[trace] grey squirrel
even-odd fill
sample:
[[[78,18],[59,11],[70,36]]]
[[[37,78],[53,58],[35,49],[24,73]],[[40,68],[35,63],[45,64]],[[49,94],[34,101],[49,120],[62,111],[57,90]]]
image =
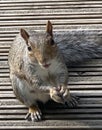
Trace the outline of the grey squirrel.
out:
[[[29,118],[33,121],[37,121],[41,120],[42,114],[40,109],[36,101],[40,101],[44,103],[51,99],[59,103],[75,106],[77,104],[77,100],[75,96],[71,96],[67,83],[68,83],[68,68],[69,64],[79,62],[84,60],[85,59],[89,59],[93,57],[97,57],[101,54],[102,46],[102,39],[97,39],[96,37],[94,41],[88,37],[87,40],[81,36],[77,41],[77,36],[72,32],[68,38],[67,33],[61,33],[64,35],[60,35],[57,33],[53,33],[53,27],[50,21],[48,21],[46,27],[46,32],[27,31],[23,29],[20,30],[20,32],[15,39],[13,43],[9,52],[9,56],[8,58],[10,70],[10,77],[12,84],[13,90],[17,98],[29,108],[29,109],[28,113],[26,117],[27,119]]]

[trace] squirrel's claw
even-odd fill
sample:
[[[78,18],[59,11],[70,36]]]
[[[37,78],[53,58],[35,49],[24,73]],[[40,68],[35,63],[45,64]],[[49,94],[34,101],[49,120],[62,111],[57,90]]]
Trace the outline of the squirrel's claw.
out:
[[[79,98],[75,96],[71,95],[70,94],[68,90],[69,89],[66,89],[62,88],[61,91],[57,91],[56,89],[50,89],[50,95],[51,99],[52,99],[56,102],[61,103],[68,107],[72,107],[70,108],[75,107],[76,107],[78,103]]]
[[[69,107],[73,108],[71,107],[76,107],[78,104],[79,98],[76,96],[70,95],[70,96],[65,102],[65,106]]]
[[[42,114],[39,108],[35,107],[31,107],[30,109],[29,107],[29,111],[25,117],[25,119],[33,121],[39,121],[43,118],[41,118]]]
[[[75,96],[71,95],[68,89],[65,88],[67,87],[62,87],[61,91],[59,92],[63,94],[63,96],[64,102],[67,107],[76,107],[78,103],[78,100],[79,98]]]
[[[41,119],[41,114],[38,112],[34,113],[27,113],[27,115],[25,117],[26,120],[36,121],[40,121]]]

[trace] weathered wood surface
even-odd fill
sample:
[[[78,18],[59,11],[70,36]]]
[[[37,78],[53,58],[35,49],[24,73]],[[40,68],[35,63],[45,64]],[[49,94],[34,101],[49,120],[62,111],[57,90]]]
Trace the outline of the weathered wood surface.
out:
[[[102,0],[49,0],[51,1],[45,0],[4,0],[0,0],[0,129],[37,129],[46,129],[60,130],[64,129],[77,130],[97,130],[102,129],[102,59],[95,59],[85,64],[82,64],[78,66],[74,66],[68,70],[70,71],[69,78],[69,86],[71,89],[71,93],[78,95],[80,98],[80,100],[77,108],[69,109],[65,108],[62,106],[51,103],[48,105],[46,110],[43,110],[44,116],[44,120],[40,122],[29,122],[24,120],[24,117],[28,109],[18,101],[13,93],[9,76],[9,69],[7,61],[9,49],[12,42],[14,38],[19,31],[21,27],[38,30],[44,30],[45,26],[47,20],[51,20],[54,25],[54,30],[65,31],[71,29],[79,29],[102,30]]]

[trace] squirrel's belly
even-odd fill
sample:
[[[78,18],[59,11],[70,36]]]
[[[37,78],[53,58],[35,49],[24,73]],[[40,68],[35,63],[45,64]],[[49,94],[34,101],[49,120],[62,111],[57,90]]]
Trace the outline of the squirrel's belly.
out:
[[[38,100],[44,103],[48,101],[50,97],[49,96],[47,93],[45,93],[38,89],[34,88],[34,86],[30,86],[28,82],[25,80],[21,79],[14,75],[13,76],[11,79],[12,80],[16,83],[13,84],[13,90],[16,91],[16,97],[20,98],[24,103],[24,104],[28,106],[28,107],[35,104]]]
[[[27,104],[29,105],[34,104],[37,100],[38,102],[38,100],[43,102],[44,103],[49,100],[49,95],[45,93],[40,91],[41,90],[36,89],[35,90],[33,86],[28,86],[28,84],[27,84],[23,86],[23,91],[24,97],[26,97]],[[32,90],[32,88],[33,88],[33,89]]]

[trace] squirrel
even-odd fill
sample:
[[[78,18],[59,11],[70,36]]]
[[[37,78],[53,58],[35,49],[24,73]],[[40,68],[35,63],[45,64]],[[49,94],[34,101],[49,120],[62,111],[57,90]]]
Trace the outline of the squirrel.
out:
[[[46,31],[44,32],[30,31],[32,30],[26,31],[24,28],[20,29],[20,32],[16,37],[10,49],[9,53],[8,60],[10,71],[10,77],[12,85],[13,90],[17,98],[24,104],[29,108],[29,110],[26,116],[26,119],[29,119],[33,121],[38,121],[42,119],[42,113],[37,102],[40,101],[44,103],[51,99],[55,101],[56,102],[73,106],[76,106],[78,102],[76,97],[71,95],[67,83],[68,85],[68,66],[72,63],[77,63],[86,59],[89,59],[94,57],[98,57],[102,52],[101,53],[102,47],[102,43],[100,42],[102,39],[99,39],[95,38],[95,41],[87,37],[88,40],[85,40],[86,37],[84,37],[83,43],[81,37],[76,40],[77,39],[77,35],[73,34],[73,32],[69,35],[73,37],[72,38],[67,36],[67,33],[63,33],[61,37],[58,33],[54,34],[53,31],[53,27],[52,23],[48,20],[46,27]]]

